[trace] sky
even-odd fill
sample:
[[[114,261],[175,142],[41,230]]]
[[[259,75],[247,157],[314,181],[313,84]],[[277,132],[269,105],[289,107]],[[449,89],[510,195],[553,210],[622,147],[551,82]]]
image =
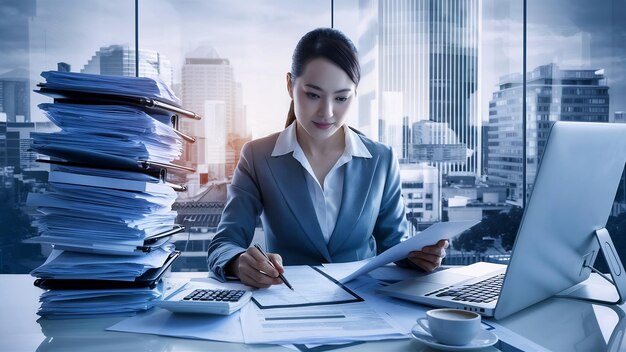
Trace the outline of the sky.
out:
[[[175,81],[180,81],[180,70],[186,54],[201,46],[211,46],[234,67],[235,79],[242,84],[249,125],[254,138],[282,129],[289,103],[284,76],[289,69],[292,51],[300,37],[315,27],[330,26],[330,1],[278,0],[140,0],[139,21],[139,47],[160,52],[173,63]],[[0,75],[17,67],[29,68],[33,84],[40,81],[39,72],[56,68],[56,63],[62,61],[71,64],[73,71],[79,71],[100,47],[118,44],[134,46],[134,2],[130,0],[2,0],[0,7]],[[610,112],[626,109],[626,22],[623,17],[626,12],[626,0],[554,0],[550,1],[528,0],[528,70],[554,61],[562,68],[587,68],[604,69],[610,88],[611,103]],[[486,115],[488,102],[500,76],[522,70],[522,1],[483,0],[480,83],[482,87],[482,110]],[[335,0],[335,25],[358,43],[358,0]],[[48,99],[34,93],[31,98],[33,108],[38,103]],[[43,115],[34,112],[33,118],[43,120]]]

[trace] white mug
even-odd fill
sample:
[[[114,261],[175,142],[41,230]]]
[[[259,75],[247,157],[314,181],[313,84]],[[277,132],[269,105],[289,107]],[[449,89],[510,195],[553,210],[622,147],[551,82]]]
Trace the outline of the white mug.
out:
[[[421,318],[417,319],[417,323],[434,338],[442,344],[459,346],[468,344],[479,332],[481,328],[481,316],[477,313],[462,310],[447,308],[429,310],[426,313],[426,318]]]

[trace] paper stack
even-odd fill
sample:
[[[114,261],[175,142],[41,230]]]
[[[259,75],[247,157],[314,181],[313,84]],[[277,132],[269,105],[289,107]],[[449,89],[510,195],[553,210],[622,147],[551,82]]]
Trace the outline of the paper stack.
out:
[[[52,158],[44,161],[52,164],[47,193],[29,193],[28,204],[36,210],[33,223],[39,228],[39,235],[28,242],[52,244],[54,249],[45,263],[30,273],[37,278],[35,285],[48,290],[40,298],[42,304],[38,314],[52,318],[77,318],[98,315],[131,314],[150,308],[150,302],[161,295],[160,277],[179,254],[168,242],[172,235],[184,229],[175,223],[176,213],[170,209],[176,198],[176,191],[185,187],[166,182],[168,168],[187,169],[171,163],[181,156],[184,141],[194,141],[176,130],[178,116],[200,117],[181,108],[178,99],[164,83],[148,78],[108,76],[48,71],[41,74],[47,81],[39,85],[39,92],[56,98],[54,104],[39,104],[46,116],[62,130],[54,133],[33,133],[32,149]]]

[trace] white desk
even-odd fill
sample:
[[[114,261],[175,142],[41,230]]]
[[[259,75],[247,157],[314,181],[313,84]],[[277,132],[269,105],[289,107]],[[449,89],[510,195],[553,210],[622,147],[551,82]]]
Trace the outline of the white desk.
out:
[[[40,351],[252,351],[290,351],[284,347],[269,345],[249,345],[174,338],[151,335],[104,331],[104,329],[125,318],[80,319],[74,320],[54,320],[38,319],[36,312],[39,306],[38,298],[42,291],[33,285],[34,279],[27,275],[15,275],[1,274],[0,279],[0,352]],[[556,351],[607,351],[607,342],[615,342],[611,350],[617,351],[626,349],[626,344],[621,344],[626,322],[623,306],[610,308],[569,299],[552,298],[498,322],[525,337],[549,349]],[[342,348],[338,351],[432,351],[414,340],[401,340],[373,342]],[[175,273],[171,276],[199,277],[207,274]],[[496,347],[480,351],[497,351]],[[593,277],[594,282],[601,282],[597,277]],[[502,345],[500,349],[507,350],[506,345]]]

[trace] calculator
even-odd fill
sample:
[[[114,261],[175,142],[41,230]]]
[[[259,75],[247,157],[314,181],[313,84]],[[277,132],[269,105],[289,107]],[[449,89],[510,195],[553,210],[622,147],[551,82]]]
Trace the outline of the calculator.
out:
[[[178,313],[207,314],[228,315],[238,310],[248,302],[252,295],[251,291],[232,289],[213,289],[189,288],[175,292],[161,300],[155,302],[156,306]]]

